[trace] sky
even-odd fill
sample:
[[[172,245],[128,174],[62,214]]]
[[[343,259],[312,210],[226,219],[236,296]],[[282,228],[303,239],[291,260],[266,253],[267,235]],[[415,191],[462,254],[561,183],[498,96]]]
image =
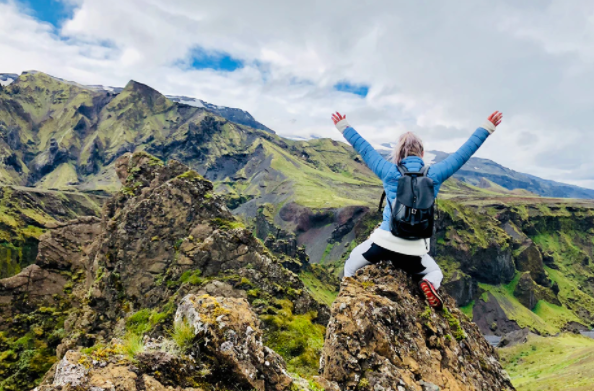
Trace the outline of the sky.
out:
[[[590,0],[500,0],[496,2],[481,0],[377,0],[369,2],[345,0],[314,1],[240,0],[213,1],[189,0],[0,0],[0,73],[20,73],[26,70],[37,70],[78,83],[123,86],[132,79],[149,85],[165,94],[184,95],[249,111],[256,119],[285,137],[327,137],[343,140],[329,118],[333,111],[345,112],[351,125],[374,145],[393,142],[405,131],[415,131],[423,138],[427,150],[455,151],[495,109],[504,112],[504,121],[476,155],[491,159],[514,170],[594,189],[594,131],[594,3]]]

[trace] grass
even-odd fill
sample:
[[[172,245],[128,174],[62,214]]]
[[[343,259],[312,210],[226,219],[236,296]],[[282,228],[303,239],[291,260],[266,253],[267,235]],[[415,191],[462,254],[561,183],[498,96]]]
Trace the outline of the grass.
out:
[[[143,340],[143,336],[131,332],[127,333],[124,339],[124,351],[130,360],[134,360],[137,355],[144,352],[145,348]]]
[[[575,314],[568,309],[564,307],[553,304],[543,300],[541,300],[535,305],[537,306],[533,309],[533,313],[546,321],[546,322],[554,327],[561,329],[569,322],[584,323]]]
[[[479,287],[486,292],[480,297],[483,301],[495,299],[501,307],[509,319],[517,322],[519,326],[523,328],[527,327],[542,334],[549,335],[557,333],[561,330],[559,327],[549,323],[547,319],[543,319],[537,314],[522,305],[513,295],[513,288],[517,282],[517,276],[510,284],[496,286],[479,283]]]
[[[176,344],[179,348],[182,353],[185,353],[190,347],[196,336],[194,329],[187,321],[174,322],[174,328],[171,334],[171,338]]]
[[[212,224],[222,230],[244,229],[246,228],[244,224],[241,222],[237,220],[232,220],[234,221],[227,220],[220,218],[214,218],[211,222]]]
[[[510,375],[514,386],[520,391],[559,391],[563,390],[582,391],[589,391],[594,389],[594,339],[571,334],[563,334],[555,338],[530,335],[527,343],[525,344],[499,350],[503,365]]]
[[[561,302],[567,307],[574,311],[586,310],[591,313],[594,313],[594,298],[583,292],[575,281],[576,277],[570,279],[565,273],[555,270],[549,268],[545,268],[552,280],[558,284],[560,290],[558,296]]]
[[[319,160],[310,158],[307,163],[278,146],[265,140],[261,142],[268,154],[272,155],[271,167],[285,175],[293,181],[297,203],[305,206],[315,208],[342,207],[352,205],[360,205],[362,200],[370,200],[369,204],[375,204],[375,199],[379,197],[381,182],[373,176],[365,177],[360,173],[355,177],[335,172],[323,162],[333,155],[341,155],[346,159],[346,149],[342,150],[338,147],[327,145],[322,146],[318,145],[317,150],[301,143],[296,143],[296,147],[309,149],[308,155],[315,155],[320,156]],[[377,196],[370,196],[374,192],[378,192]],[[349,159],[343,161],[352,164]]]
[[[472,302],[465,306],[459,308],[471,321],[473,318],[473,311],[475,303],[475,300],[472,301]]]
[[[274,315],[262,315],[261,318],[267,327],[267,331],[265,335],[265,344],[278,353],[285,359],[289,371],[297,374],[303,377],[309,377],[317,375],[320,357],[324,342],[325,327],[313,323],[312,320],[316,318],[317,314],[312,312],[302,315],[295,315],[292,313],[293,309],[293,304],[287,300],[277,300],[277,305],[283,307]]]
[[[301,280],[310,294],[311,294],[314,299],[321,303],[331,306],[335,300],[338,294],[338,290],[336,287],[322,281],[316,277],[313,273],[308,271],[304,271],[299,274]]]
[[[151,330],[158,324],[162,322],[168,315],[166,312],[161,313],[154,310],[150,310],[145,308],[145,309],[139,311],[127,318],[126,323],[126,330],[131,333],[136,335],[141,336],[145,334]]]

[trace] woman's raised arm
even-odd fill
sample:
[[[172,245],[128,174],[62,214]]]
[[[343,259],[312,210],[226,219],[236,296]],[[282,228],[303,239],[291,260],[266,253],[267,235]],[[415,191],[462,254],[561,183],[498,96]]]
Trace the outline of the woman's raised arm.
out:
[[[338,112],[332,115],[332,119],[337,128],[343,135],[346,139],[361,156],[367,165],[380,179],[384,180],[390,171],[393,165],[385,159],[361,136],[348,123],[346,119],[346,115],[343,115]]]
[[[438,183],[442,183],[457,172],[483,144],[489,135],[493,133],[502,120],[502,114],[497,111],[490,115],[485,123],[477,129],[465,144],[457,151],[441,162],[431,166],[430,174]]]

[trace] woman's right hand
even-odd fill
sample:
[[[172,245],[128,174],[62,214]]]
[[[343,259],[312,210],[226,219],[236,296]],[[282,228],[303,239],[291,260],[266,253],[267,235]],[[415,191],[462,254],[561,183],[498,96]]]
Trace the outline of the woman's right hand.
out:
[[[502,122],[502,118],[503,114],[498,111],[495,111],[495,112],[491,114],[488,118],[488,119],[493,125],[497,126]]]

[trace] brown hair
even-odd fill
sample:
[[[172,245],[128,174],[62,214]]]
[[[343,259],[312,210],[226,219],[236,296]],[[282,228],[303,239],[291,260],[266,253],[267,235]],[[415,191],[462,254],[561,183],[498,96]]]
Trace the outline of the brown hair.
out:
[[[422,140],[412,132],[408,132],[401,135],[399,139],[398,143],[393,152],[392,159],[395,164],[400,164],[402,160],[409,156],[414,156],[423,157],[424,149]]]

